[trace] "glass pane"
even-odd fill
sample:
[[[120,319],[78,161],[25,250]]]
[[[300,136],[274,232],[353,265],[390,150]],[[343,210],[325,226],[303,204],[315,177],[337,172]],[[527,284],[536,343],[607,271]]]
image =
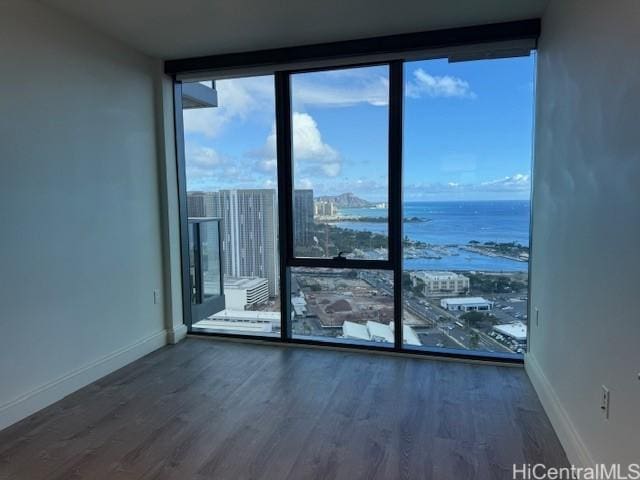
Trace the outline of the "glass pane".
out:
[[[374,66],[295,74],[291,76],[294,198],[293,205],[294,255],[298,257],[313,257],[332,258],[340,253],[349,258],[388,259],[388,66]]]
[[[188,212],[190,218],[200,217],[220,219],[220,243],[215,223],[203,224],[202,270],[205,299],[224,293],[226,309],[204,318],[193,319],[193,328],[215,331],[262,335],[280,335],[279,277],[275,113],[275,92],[273,75],[183,84],[185,152]],[[220,269],[225,279],[220,286]]]
[[[221,291],[219,236],[218,232],[219,226],[217,221],[203,222],[200,227],[200,235],[202,247],[201,254],[201,258],[203,281],[203,293],[205,300],[208,298],[221,295]]]
[[[441,59],[405,63],[404,175],[403,194],[404,223],[403,322],[414,329],[424,346],[521,354],[526,350],[529,239],[530,183],[532,137],[534,57],[453,63]]]
[[[294,338],[306,338],[345,343],[372,344],[388,347],[393,347],[393,290],[392,273],[388,271],[297,267],[291,269],[291,299],[293,315],[292,332]]]

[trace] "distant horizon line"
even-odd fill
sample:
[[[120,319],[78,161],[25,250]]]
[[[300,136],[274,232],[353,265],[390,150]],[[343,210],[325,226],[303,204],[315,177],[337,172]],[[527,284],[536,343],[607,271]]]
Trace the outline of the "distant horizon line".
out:
[[[430,200],[403,199],[403,203],[411,203],[409,202],[423,203],[434,202],[434,203],[457,202],[512,202],[516,201],[527,202],[531,202],[530,198],[526,199],[518,198],[502,198],[498,199],[428,199]],[[224,188],[216,190],[195,190],[187,191],[187,194],[208,193],[213,193],[223,191],[240,191],[244,190],[265,191],[271,191],[275,192],[278,190],[274,188]],[[374,205],[375,204],[384,203],[388,204],[389,200],[368,200],[350,192],[344,192],[340,194],[328,194],[314,195],[314,200],[324,197],[337,197],[342,195],[351,194]],[[294,189],[294,191],[313,191],[313,189]],[[364,207],[349,207],[352,208],[366,208]]]

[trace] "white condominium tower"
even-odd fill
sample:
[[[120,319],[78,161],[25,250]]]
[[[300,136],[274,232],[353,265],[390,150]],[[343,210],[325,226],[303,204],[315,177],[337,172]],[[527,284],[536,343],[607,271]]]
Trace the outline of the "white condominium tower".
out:
[[[215,192],[189,192],[188,196],[192,199],[189,203],[189,216],[201,216],[222,218],[222,240],[224,275],[236,277],[259,277],[267,279],[269,288],[269,295],[273,297],[278,295],[279,264],[277,250],[277,198],[275,189],[241,189],[236,190],[222,190]],[[191,212],[191,207],[196,204],[204,210]]]

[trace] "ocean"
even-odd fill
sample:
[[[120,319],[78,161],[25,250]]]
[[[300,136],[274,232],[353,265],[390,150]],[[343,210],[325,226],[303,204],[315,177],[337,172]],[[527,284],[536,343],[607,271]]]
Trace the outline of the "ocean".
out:
[[[523,245],[529,245],[530,201],[515,201],[406,202],[404,202],[403,213],[404,218],[416,217],[424,221],[404,223],[403,234],[413,240],[441,246],[452,245],[466,245],[471,241],[517,242]],[[439,249],[439,258],[405,258],[404,265],[406,269],[478,270],[490,271],[527,271],[528,263],[497,257],[490,257],[465,251],[454,247]],[[349,222],[339,222],[335,225],[345,228],[383,233],[387,233],[387,225],[383,223]],[[387,217],[387,210],[379,208],[340,209],[340,215],[368,217]]]

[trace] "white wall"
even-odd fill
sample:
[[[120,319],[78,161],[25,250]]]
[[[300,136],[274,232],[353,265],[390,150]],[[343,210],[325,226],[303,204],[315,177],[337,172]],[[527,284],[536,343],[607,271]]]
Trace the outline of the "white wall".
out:
[[[0,424],[1,428],[142,355],[166,343],[163,301],[154,304],[153,289],[163,290],[162,237],[160,179],[159,174],[156,111],[159,102],[153,88],[158,83],[159,63],[139,54],[42,5],[28,0],[0,0],[0,324]]]
[[[539,308],[539,326],[532,314],[531,351],[527,359],[527,369],[573,463],[611,462],[640,462],[640,315],[638,307],[640,279],[640,3],[636,0],[556,0],[551,2],[543,18],[538,60],[532,276],[532,306]],[[600,409],[601,387],[604,383],[611,390],[610,419],[604,419]]]

